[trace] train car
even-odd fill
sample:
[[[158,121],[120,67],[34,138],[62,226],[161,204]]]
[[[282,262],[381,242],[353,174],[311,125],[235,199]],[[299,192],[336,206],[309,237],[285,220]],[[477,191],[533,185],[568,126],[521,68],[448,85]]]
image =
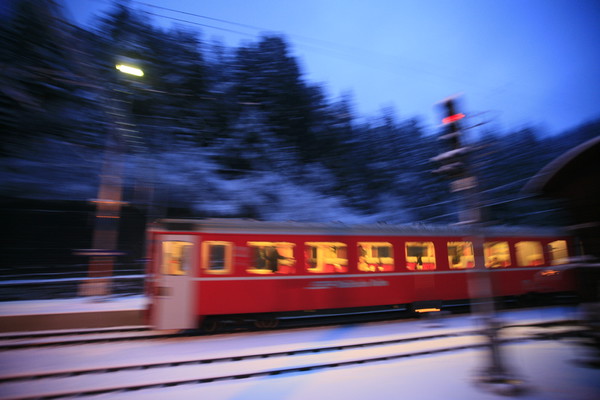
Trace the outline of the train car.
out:
[[[150,324],[157,329],[193,329],[201,326],[208,330],[215,328],[218,321],[228,316],[243,316],[263,327],[276,325],[278,317],[304,311],[363,309],[381,306],[408,307],[414,310],[445,307],[462,300],[481,296],[475,277],[487,276],[494,297],[518,296],[538,291],[568,292],[573,290],[574,281],[553,276],[552,266],[566,263],[573,243],[567,234],[557,229],[496,227],[483,228],[476,232],[464,226],[386,225],[349,225],[338,223],[269,222],[237,219],[209,219],[199,220],[163,219],[154,223],[148,230],[149,256],[146,291],[150,300],[148,314]]]

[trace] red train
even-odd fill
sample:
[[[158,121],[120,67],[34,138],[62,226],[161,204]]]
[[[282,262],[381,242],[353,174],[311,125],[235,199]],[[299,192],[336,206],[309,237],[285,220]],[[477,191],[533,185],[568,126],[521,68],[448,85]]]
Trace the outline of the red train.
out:
[[[214,328],[222,316],[242,316],[255,321],[258,326],[274,326],[279,316],[306,310],[365,308],[377,306],[405,306],[417,310],[423,307],[442,307],[477,295],[473,278],[488,270],[495,297],[517,296],[535,292],[573,292],[575,282],[550,266],[566,263],[572,245],[570,236],[557,229],[525,228],[484,228],[476,236],[468,227],[448,226],[347,225],[339,223],[266,222],[235,219],[211,219],[199,220],[165,219],[156,222],[149,230],[149,253],[150,259],[146,292],[150,299],[149,314],[150,324],[158,329]]]

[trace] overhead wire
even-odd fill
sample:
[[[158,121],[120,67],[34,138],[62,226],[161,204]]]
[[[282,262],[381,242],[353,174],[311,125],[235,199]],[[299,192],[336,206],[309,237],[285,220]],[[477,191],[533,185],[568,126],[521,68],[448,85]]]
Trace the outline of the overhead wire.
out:
[[[379,54],[372,51],[349,46],[345,46],[341,44],[294,34],[287,34],[285,35],[296,39],[300,45],[305,47],[310,50],[327,51],[326,55],[335,57],[349,59],[356,63],[357,59],[364,64],[365,59],[370,61],[371,57],[356,57],[357,52],[364,54],[370,53],[377,58],[381,58],[388,57],[387,64],[391,64],[388,56],[383,54]],[[180,10],[168,7],[164,7],[140,1],[133,0],[132,2],[148,7],[163,11],[176,13],[192,17],[199,18],[255,31],[270,32],[277,32],[271,29],[209,16]],[[183,23],[221,31],[249,37],[256,37],[256,32],[250,33],[242,31],[171,16],[152,11],[144,10],[146,14],[156,17],[175,21]],[[405,61],[400,67],[407,69],[411,69],[418,73],[432,75],[443,78],[458,81],[472,85],[473,83],[457,77],[435,71],[427,70],[422,67],[418,67],[407,65]],[[512,182],[480,192],[481,194],[500,190],[504,188],[516,185],[522,181],[529,180],[526,178],[518,181]],[[410,208],[410,210],[414,210],[442,205],[454,202],[454,200],[446,200],[441,202]],[[513,202],[525,199],[526,197],[517,198],[488,204],[483,204],[483,206],[491,206]],[[429,218],[428,220],[435,219],[455,214],[451,213]],[[375,67],[382,68],[381,62],[375,61]]]
[[[139,4],[140,4],[154,8],[172,12],[174,12],[186,15],[198,17],[214,21],[238,26],[255,30],[265,30],[265,29],[257,26],[230,21],[223,19],[206,16],[195,13],[187,12],[170,8],[159,6],[144,2],[140,1],[134,1]]]
[[[401,73],[396,69],[410,70],[422,75],[459,83],[470,86],[469,93],[479,92],[486,99],[498,95],[498,85],[489,86],[477,83],[468,78],[466,72],[459,76],[442,71],[447,70],[447,66],[425,65],[421,62],[418,66],[415,60],[411,60],[404,56],[399,60],[397,55],[387,55],[375,52],[369,49],[360,48],[295,34],[286,33],[285,35],[296,39],[295,45],[306,48],[308,51],[321,53],[327,56],[345,60],[356,64],[360,64],[396,75]],[[131,3],[165,12],[181,14],[189,17],[198,18],[251,30],[255,32],[250,33],[228,28],[198,22],[146,10],[138,10],[158,18],[162,18],[188,24],[249,37],[256,37],[256,32],[270,32],[277,33],[278,31],[263,27],[200,14],[181,10],[175,8],[160,6],[143,1],[131,0]],[[439,84],[429,79],[421,78],[423,83],[434,85]],[[106,3],[110,0],[96,0],[94,1]],[[501,88],[510,83],[500,83]]]
[[[386,59],[385,64],[390,65],[418,73],[454,81],[476,87],[487,93],[496,89],[484,88],[465,78],[454,76],[421,65],[417,66],[408,64],[406,59],[399,63],[394,59],[398,56],[391,56],[360,48],[295,34],[285,34],[289,37],[295,38],[298,44],[312,51],[326,52],[325,55],[342,59],[380,69],[393,74],[399,74],[395,68],[389,69],[377,60]],[[137,4],[161,10],[222,23],[261,32],[278,32],[272,29],[232,21],[180,10],[168,7],[163,7],[140,1],[132,0]],[[255,38],[256,33],[240,32],[242,31],[197,22],[149,11],[143,11],[153,16],[227,32]]]
[[[226,28],[219,27],[201,23],[182,19],[180,18],[172,17],[159,14],[148,11],[144,11],[146,14],[176,21],[199,26],[215,29],[228,32],[233,33],[244,35],[253,36],[253,35],[246,33]]]

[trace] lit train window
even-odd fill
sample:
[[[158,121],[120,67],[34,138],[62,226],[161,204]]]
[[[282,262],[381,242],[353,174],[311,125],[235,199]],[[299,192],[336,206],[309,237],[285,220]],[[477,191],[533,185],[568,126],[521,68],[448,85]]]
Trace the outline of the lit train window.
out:
[[[544,263],[543,249],[541,243],[537,241],[522,241],[515,244],[516,251],[517,263],[520,266],[536,266],[543,265]]]
[[[204,272],[211,274],[227,274],[231,272],[232,264],[232,242],[214,241],[204,241],[202,244],[202,265]]]
[[[496,242],[485,242],[484,245],[485,267],[488,268],[497,268],[508,267],[511,265],[511,261],[509,247],[508,242],[504,241],[500,241]]]
[[[474,267],[474,257],[473,246],[472,242],[448,242],[448,257],[449,265],[450,269],[465,269]]]
[[[564,264],[568,262],[568,257],[567,242],[564,240],[559,240],[548,243],[548,250],[550,257],[552,265]]]
[[[305,264],[307,271],[314,273],[342,273],[347,272],[348,265],[347,252],[347,246],[345,243],[335,242],[307,242],[305,245]]]
[[[405,251],[406,249],[406,257],[407,269],[412,270],[435,270],[436,268],[435,250],[433,242],[406,242]]]
[[[367,272],[394,271],[394,257],[392,244],[387,242],[360,242],[357,244],[358,248],[358,270]]]
[[[161,272],[165,275],[184,275],[190,272],[192,256],[191,252],[194,245],[190,242],[180,241],[162,241],[162,263]]]
[[[295,265],[296,261],[294,257],[294,244],[285,242],[249,242],[247,243],[251,250],[250,255],[250,265],[247,271],[256,274],[270,274],[275,273],[290,274],[295,272]]]

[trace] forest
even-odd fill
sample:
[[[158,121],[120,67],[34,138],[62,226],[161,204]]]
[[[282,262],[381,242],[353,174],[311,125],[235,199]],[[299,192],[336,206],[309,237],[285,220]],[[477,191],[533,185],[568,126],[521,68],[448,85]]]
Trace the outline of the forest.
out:
[[[98,198],[102,177],[113,176],[122,193],[118,196],[147,220],[163,217],[236,217],[269,220],[328,221],[371,223],[456,223],[460,199],[450,191],[448,180],[431,172],[437,167],[430,159],[444,150],[439,128],[425,126],[417,116],[400,118],[393,108],[382,109],[379,114],[358,119],[350,92],[331,97],[320,84],[307,82],[286,36],[264,35],[234,48],[203,39],[203,31],[184,27],[166,29],[154,25],[148,17],[119,2],[88,31],[66,20],[58,3],[51,1],[18,0],[0,24],[2,69],[0,89],[0,165],[4,216],[26,208],[39,210],[54,203],[86,215],[94,213],[89,200]],[[499,133],[492,123],[470,128],[468,117],[463,124],[463,139],[472,149],[472,168],[479,181],[480,203],[486,223],[505,224],[561,225],[569,222],[556,202],[531,198],[521,193],[522,186],[546,164],[564,152],[600,134],[600,120],[591,121],[572,130],[551,137],[533,125]],[[144,72],[144,77],[125,77],[114,67],[118,62],[135,62]],[[90,225],[91,216],[81,219]]]

